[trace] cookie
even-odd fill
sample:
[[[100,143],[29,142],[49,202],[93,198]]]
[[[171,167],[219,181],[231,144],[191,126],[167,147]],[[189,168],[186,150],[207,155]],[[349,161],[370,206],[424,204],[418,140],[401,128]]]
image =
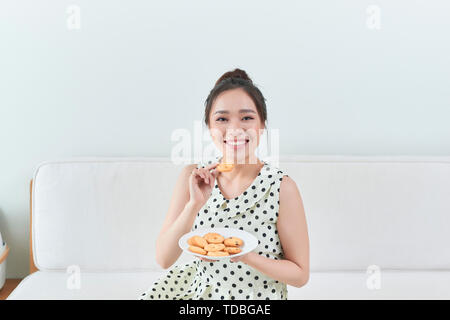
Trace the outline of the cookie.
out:
[[[224,242],[225,246],[230,247],[239,247],[243,245],[243,240],[237,237],[230,237],[224,240]]]
[[[224,237],[221,235],[217,233],[208,233],[203,236],[203,238],[210,244],[219,244],[223,242],[224,241]]]
[[[216,168],[218,171],[223,172],[229,172],[234,168],[234,164],[232,163],[220,163]]]
[[[225,248],[225,245],[221,243],[217,244],[208,244],[204,247],[204,251],[205,250],[209,252],[221,251],[222,250]]]
[[[204,248],[208,243],[203,237],[199,236],[194,236],[188,239],[188,244],[194,246],[201,247],[199,248]]]
[[[225,246],[224,251],[229,253],[230,254],[236,254],[241,252],[242,251],[241,248],[237,247],[226,247]]]
[[[208,254],[207,253],[207,251],[206,251],[202,248],[195,246],[191,246],[193,245],[189,246],[188,250],[190,250],[192,252],[204,255]]]
[[[230,254],[228,252],[222,251],[211,251],[206,254],[209,256],[229,256]]]

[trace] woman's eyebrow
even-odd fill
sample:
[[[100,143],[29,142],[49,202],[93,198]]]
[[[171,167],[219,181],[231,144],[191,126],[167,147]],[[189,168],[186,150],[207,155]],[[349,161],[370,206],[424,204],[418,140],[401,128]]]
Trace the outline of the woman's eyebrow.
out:
[[[239,113],[253,113],[257,114],[256,113],[254,110],[250,109],[243,109],[239,110]],[[227,114],[230,112],[226,110],[219,110],[214,113],[215,114],[219,113],[222,114]]]

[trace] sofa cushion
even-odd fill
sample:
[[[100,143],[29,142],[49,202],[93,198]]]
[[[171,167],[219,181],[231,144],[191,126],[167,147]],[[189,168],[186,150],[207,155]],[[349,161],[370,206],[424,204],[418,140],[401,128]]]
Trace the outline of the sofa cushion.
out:
[[[304,202],[310,240],[310,271],[351,270],[364,270],[371,264],[384,269],[450,269],[450,234],[447,229],[450,224],[450,199],[447,194],[450,187],[450,157],[416,157],[297,156],[281,158],[278,166],[296,181]],[[167,158],[79,158],[41,163],[35,171],[33,190],[33,218],[32,222],[34,262],[40,271],[64,271],[69,265],[78,265],[81,270],[113,272],[118,271],[156,271],[160,269],[155,262],[155,242],[168,208],[175,182],[183,165],[175,165]],[[179,263],[189,258],[182,254]]]
[[[450,222],[450,198],[447,193],[450,188],[450,157],[369,156],[365,157],[335,156],[311,157],[300,157],[284,158],[280,165],[296,182],[303,198],[308,225],[308,230],[310,241],[310,268],[314,271],[347,270],[364,270],[371,265],[375,265],[384,270],[411,269],[421,270],[450,269],[450,251],[448,247],[450,236],[448,229]]]
[[[366,282],[369,276],[362,272],[312,272],[308,283],[300,288],[288,286],[288,299],[293,300],[309,300],[324,299],[328,300],[367,299],[450,299],[450,271],[381,271],[379,289],[369,289]],[[139,272],[131,273],[127,272],[103,273],[86,272],[81,273],[79,289],[69,289],[68,283],[71,274],[60,272],[38,271],[24,278],[7,299],[13,300],[22,299],[93,299],[97,300],[108,299],[135,300],[157,280],[160,276],[164,275],[164,271],[154,272]]]
[[[84,272],[80,273],[79,282],[72,277],[76,274],[57,271],[37,271],[24,278],[8,297],[8,299],[15,300],[32,300],[36,299],[63,300],[78,300],[82,299],[97,300],[121,300],[136,299],[154,282],[164,273],[162,271],[138,272]]]
[[[155,249],[156,239],[169,205],[171,194],[181,166],[176,166],[167,160],[158,161],[154,159],[99,159],[95,158],[45,162],[40,164],[35,171],[32,193],[32,239],[35,266],[42,271],[65,271],[68,266],[75,265],[85,271],[103,271],[107,272],[122,271],[156,271],[160,269],[155,260]],[[180,257],[181,261],[187,257]]]
[[[370,279],[374,274],[369,275],[364,272],[353,271],[343,272],[317,272],[311,273],[309,282],[304,287],[298,288],[288,286],[288,299],[301,300],[317,299],[334,300],[399,300],[406,299],[404,300],[450,299],[450,271],[419,271],[381,270],[379,281],[379,287],[376,286],[377,281],[371,282]]]

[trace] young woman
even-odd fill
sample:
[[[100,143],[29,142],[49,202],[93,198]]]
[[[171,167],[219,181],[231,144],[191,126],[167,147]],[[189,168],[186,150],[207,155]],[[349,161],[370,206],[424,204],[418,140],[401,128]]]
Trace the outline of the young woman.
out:
[[[198,228],[230,227],[247,231],[258,237],[258,245],[256,249],[244,255],[226,260],[213,260],[198,258],[189,263],[174,266],[138,298],[142,300],[161,299],[288,299],[287,285],[301,287],[307,283],[309,278],[309,242],[306,219],[301,196],[296,184],[287,174],[264,161],[257,159],[254,154],[262,132],[266,128],[267,116],[265,99],[244,70],[236,69],[219,78],[206,101],[205,120],[215,144],[224,154],[213,161],[185,166],[177,181],[170,205],[156,244],[156,260],[165,270],[173,265],[182,252],[178,245],[178,239],[183,235]],[[231,172],[218,172],[215,167],[221,162],[235,163]]]

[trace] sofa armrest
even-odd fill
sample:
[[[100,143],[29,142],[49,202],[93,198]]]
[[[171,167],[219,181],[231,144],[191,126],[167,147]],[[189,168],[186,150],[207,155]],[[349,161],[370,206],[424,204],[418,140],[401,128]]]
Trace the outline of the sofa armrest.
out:
[[[1,256],[0,257],[0,264],[4,262],[6,259],[9,253],[10,248],[9,248],[7,244],[6,247]]]

